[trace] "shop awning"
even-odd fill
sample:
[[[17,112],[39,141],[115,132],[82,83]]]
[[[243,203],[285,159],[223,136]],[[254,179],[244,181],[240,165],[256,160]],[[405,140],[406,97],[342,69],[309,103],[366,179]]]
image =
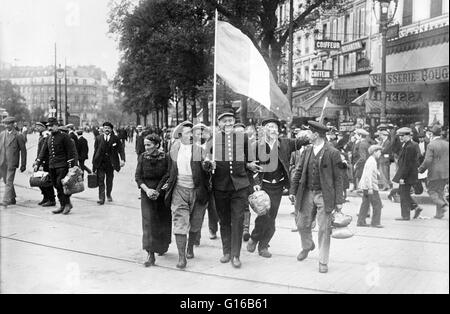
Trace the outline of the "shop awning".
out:
[[[365,101],[368,97],[368,95],[369,91],[366,91],[366,92],[354,99],[351,103],[352,105],[363,106],[365,105]]]
[[[332,84],[330,82],[330,84],[321,90],[319,91],[311,97],[307,99],[299,105],[305,110],[308,110],[314,106],[315,107],[319,107],[323,106],[324,101],[331,91]]]

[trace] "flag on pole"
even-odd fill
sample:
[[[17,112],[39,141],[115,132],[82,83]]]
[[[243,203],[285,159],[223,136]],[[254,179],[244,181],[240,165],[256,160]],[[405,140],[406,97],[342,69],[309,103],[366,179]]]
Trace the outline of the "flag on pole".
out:
[[[216,27],[217,33],[215,45],[216,69],[217,74],[228,84],[231,89],[237,93],[247,96],[258,102],[276,115],[279,119],[292,120],[292,114],[288,99],[283,93],[275,81],[271,72],[265,61],[250,39],[239,30],[227,22],[217,21]]]

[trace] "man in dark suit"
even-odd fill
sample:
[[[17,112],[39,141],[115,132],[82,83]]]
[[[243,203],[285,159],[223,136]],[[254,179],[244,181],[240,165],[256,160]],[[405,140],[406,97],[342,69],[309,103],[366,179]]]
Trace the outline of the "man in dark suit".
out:
[[[398,169],[392,181],[400,184],[399,189],[401,205],[401,213],[402,217],[395,219],[401,221],[406,221],[410,220],[410,211],[415,210],[414,218],[417,218],[422,210],[417,204],[417,202],[411,197],[411,187],[418,183],[418,163],[420,150],[417,143],[412,140],[413,131],[409,128],[403,127],[398,130],[397,133],[402,143],[402,147],[400,153],[398,163]]]
[[[428,170],[427,180],[428,178],[428,193],[433,201],[436,205],[436,213],[434,218],[439,219],[443,219],[445,212],[449,210],[449,205],[444,196],[445,185],[448,184],[449,178],[449,143],[441,138],[441,127],[438,125],[434,125],[431,130],[433,135],[427,148],[426,154],[423,162],[419,168],[419,172],[423,173]]]
[[[37,204],[45,207],[50,207],[56,205],[55,198],[55,194],[53,185],[48,187],[40,187],[41,192],[43,196],[43,200]],[[47,131],[46,122],[36,122],[35,128],[39,133],[38,147],[37,152],[37,158],[38,158],[41,150],[47,138],[51,133]],[[49,173],[49,158],[48,158],[42,162],[43,170]]]
[[[87,140],[83,137],[83,130],[79,130],[75,133],[77,133],[78,139],[77,145],[78,157],[81,170],[86,171],[90,174],[93,172],[85,165],[85,162],[88,158],[89,149]]]
[[[259,173],[254,177],[254,191],[263,190],[269,195],[271,202],[271,206],[267,215],[258,216],[255,220],[255,225],[246,249],[250,252],[254,252],[258,243],[259,255],[268,259],[273,255],[268,251],[269,243],[275,232],[275,221],[279,208],[284,189],[290,187],[289,172],[289,160],[292,153],[310,142],[304,138],[291,139],[287,138],[279,138],[279,132],[281,124],[279,120],[271,118],[263,121],[262,124],[264,128],[264,137],[252,145],[252,152],[256,152],[256,160],[259,164]]]
[[[416,142],[417,143],[419,143],[419,134],[424,133],[423,123],[420,121],[416,121],[415,124],[414,128],[412,128],[412,140]]]
[[[60,131],[57,120],[56,118],[50,117],[47,124],[50,129],[51,133],[47,138],[42,147],[34,165],[34,171],[37,171],[39,167],[48,159],[49,163],[49,171],[53,184],[57,191],[57,195],[60,202],[60,208],[52,211],[55,214],[63,213],[65,215],[69,214],[73,207],[70,200],[70,195],[65,194],[61,180],[67,175],[69,168],[75,166],[77,163],[77,153],[73,142],[68,134]]]
[[[79,155],[78,146],[78,136],[77,136],[74,124],[67,124],[65,127],[69,130],[68,133],[68,134],[73,141],[74,141],[75,145],[75,146],[77,150],[78,155]]]
[[[120,140],[113,132],[113,125],[109,122],[103,123],[104,133],[103,135],[99,135],[95,140],[93,160],[93,170],[97,175],[99,187],[99,201],[96,202],[102,206],[105,202],[105,176],[106,178],[106,197],[109,202],[113,201],[111,194],[113,186],[114,170],[119,172],[121,167],[125,166],[125,155],[123,147]]]
[[[138,158],[139,156],[139,155],[145,151],[144,142],[145,135],[143,133],[143,127],[140,125],[139,124],[136,128],[136,134],[135,147],[135,151],[137,155]]]
[[[247,170],[255,171],[258,170],[256,163],[249,158],[248,151],[248,138],[245,133],[235,132],[233,127],[235,123],[234,113],[230,112],[225,112],[218,116],[219,131],[215,135],[215,154],[214,160],[209,161],[205,161],[206,166],[211,167],[214,171],[212,177],[212,183],[217,211],[219,217],[220,229],[223,251],[223,256],[219,262],[226,263],[231,262],[233,267],[237,268],[241,267],[240,252],[242,243],[244,212],[248,204],[248,197],[250,182],[248,176]],[[212,140],[207,145],[207,153],[212,152]]]
[[[295,202],[296,222],[300,235],[302,243],[302,250],[297,257],[298,261],[304,260],[315,247],[312,237],[311,227],[313,218],[317,216],[317,220],[319,227],[318,237],[319,245],[319,272],[324,273],[328,272],[328,265],[330,244],[331,228],[331,216],[333,211],[340,211],[344,202],[343,183],[343,177],[342,173],[344,168],[339,151],[326,141],[325,135],[328,130],[326,126],[320,123],[313,121],[309,121],[310,128],[309,139],[312,144],[305,149],[302,153],[299,165],[292,180],[289,196],[291,202]]]
[[[3,196],[3,200],[0,204],[4,206],[16,204],[16,194],[14,186],[14,181],[16,170],[19,166],[19,157],[20,159],[20,171],[24,172],[26,168],[26,163],[27,151],[25,145],[25,138],[14,127],[16,120],[14,117],[7,117],[2,121],[7,128],[0,133],[0,179],[3,179],[5,186],[5,192]]]

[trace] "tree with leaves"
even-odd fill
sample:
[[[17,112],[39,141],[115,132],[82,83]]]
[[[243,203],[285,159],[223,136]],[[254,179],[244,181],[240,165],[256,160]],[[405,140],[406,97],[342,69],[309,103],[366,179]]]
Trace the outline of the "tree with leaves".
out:
[[[0,80],[0,107],[6,109],[9,115],[15,117],[17,121],[30,121],[30,113],[25,103],[25,99],[21,96],[18,90],[17,86],[13,85],[10,80]]]

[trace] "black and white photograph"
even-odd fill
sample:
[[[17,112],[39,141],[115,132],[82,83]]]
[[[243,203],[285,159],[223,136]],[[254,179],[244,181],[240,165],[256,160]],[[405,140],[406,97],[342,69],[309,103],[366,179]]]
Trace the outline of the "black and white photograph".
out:
[[[149,294],[173,298],[166,309],[196,311],[276,310],[279,305],[272,296],[307,294],[449,294],[449,0],[0,0],[0,294]]]

